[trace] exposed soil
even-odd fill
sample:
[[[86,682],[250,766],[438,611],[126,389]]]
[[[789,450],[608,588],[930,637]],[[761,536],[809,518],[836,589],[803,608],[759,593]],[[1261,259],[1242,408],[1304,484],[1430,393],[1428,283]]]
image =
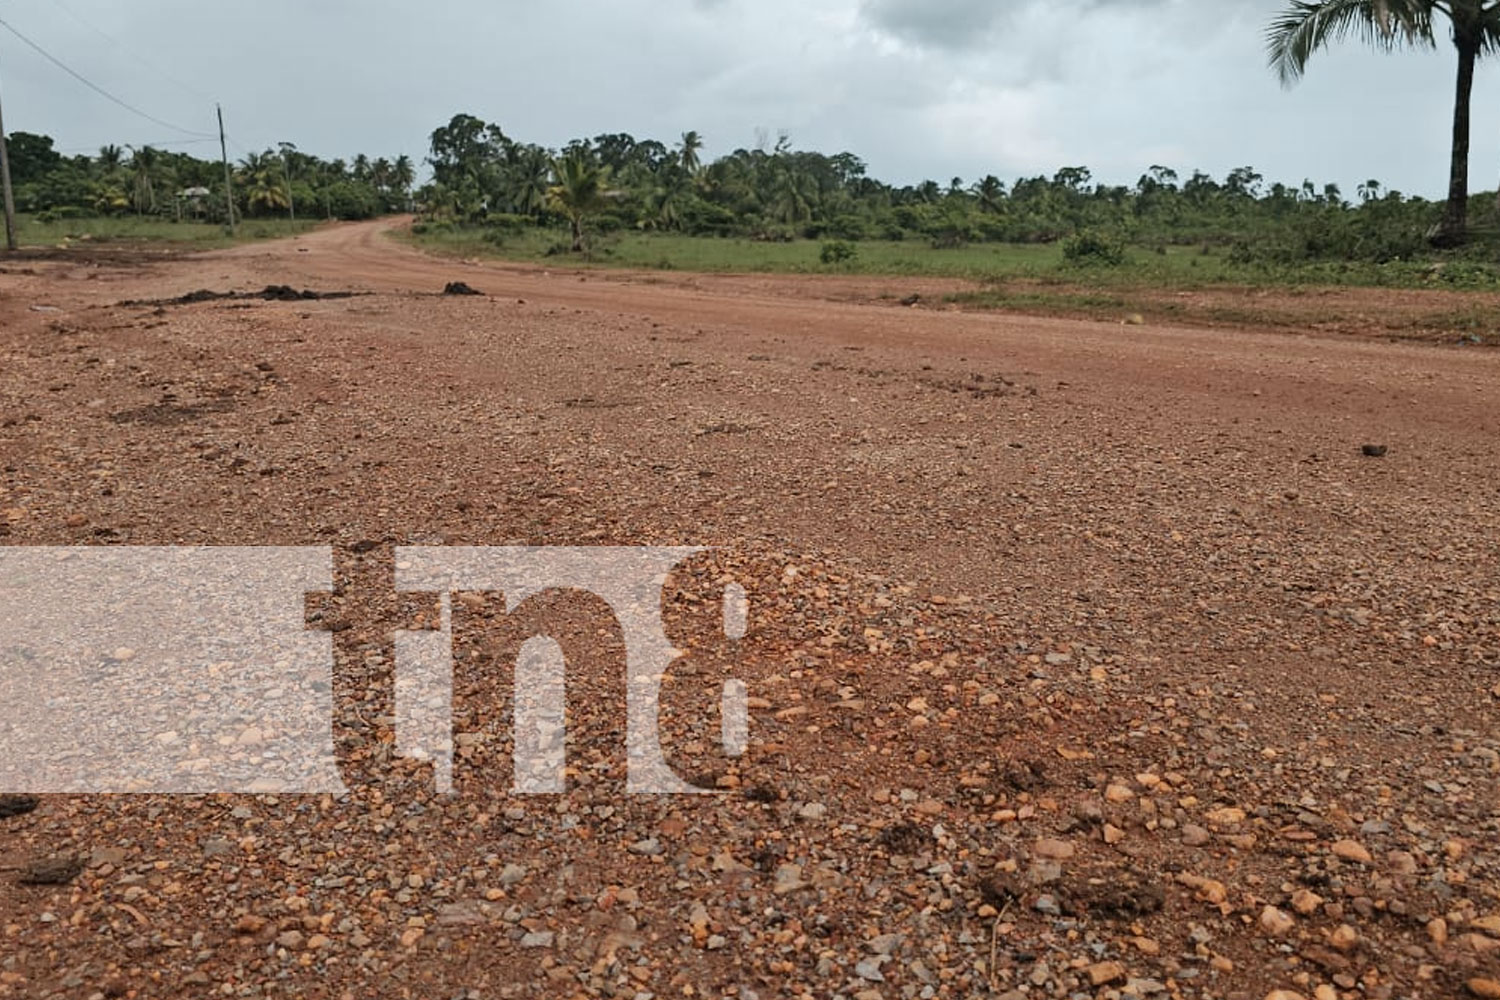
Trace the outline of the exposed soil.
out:
[[[370,225],[339,226],[282,242],[158,260],[31,259],[0,274],[0,532],[6,545],[296,545],[334,548],[336,594],[309,602],[309,626],[334,632],[337,749],[349,796],[46,796],[0,819],[0,996],[55,997],[1004,997],[1384,998],[1500,995],[1500,518],[1500,354],[1386,339],[1383,330],[1266,332],[1108,323],[899,307],[901,296],[940,299],[954,282],[578,273],[427,258]],[[392,545],[711,545],[667,581],[668,634],[685,653],[665,684],[664,740],[678,773],[723,794],[669,799],[623,794],[623,644],[597,599],[553,594],[509,614],[493,594],[456,600],[456,794],[437,796],[430,768],[393,754],[392,630],[431,622],[432,608],[394,594]],[[509,663],[541,628],[569,653],[569,793],[511,796]],[[749,752],[735,760],[718,749],[717,693],[727,675],[745,679],[753,699]],[[351,299],[124,305],[268,285],[370,294]],[[722,636],[722,592],[731,580],[750,594],[750,633],[738,644]],[[458,281],[484,296],[438,295]]]

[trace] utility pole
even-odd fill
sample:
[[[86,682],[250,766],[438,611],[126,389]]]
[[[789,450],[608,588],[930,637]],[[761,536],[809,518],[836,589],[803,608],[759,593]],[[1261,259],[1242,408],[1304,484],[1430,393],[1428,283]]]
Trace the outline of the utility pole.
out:
[[[3,188],[3,202],[6,238],[6,249],[13,252],[18,249],[14,200],[9,164],[8,151],[3,122],[3,113],[0,113],[0,188]]]
[[[232,175],[227,154],[227,147],[221,106],[216,105],[221,146],[221,156],[225,174],[226,188],[227,226],[230,236],[234,235],[235,230],[234,213],[234,202],[232,182]]]

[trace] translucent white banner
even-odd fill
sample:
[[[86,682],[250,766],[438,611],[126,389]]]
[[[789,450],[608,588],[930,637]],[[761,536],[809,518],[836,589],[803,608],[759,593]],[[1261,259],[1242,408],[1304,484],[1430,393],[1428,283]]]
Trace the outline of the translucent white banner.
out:
[[[326,548],[0,547],[0,790],[18,793],[343,793],[333,746],[332,637],[305,624],[306,594],[331,589],[333,552]]]

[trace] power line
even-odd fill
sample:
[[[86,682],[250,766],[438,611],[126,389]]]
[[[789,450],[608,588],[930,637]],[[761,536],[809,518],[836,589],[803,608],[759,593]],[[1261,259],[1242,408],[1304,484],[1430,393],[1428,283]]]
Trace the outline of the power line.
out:
[[[171,84],[184,92],[204,101],[213,100],[208,95],[168,73],[155,63],[128,46],[116,37],[101,29],[61,0],[52,0],[53,5],[61,9],[75,20],[128,55],[161,79]]]
[[[208,133],[183,128],[149,114],[115,96],[87,79],[37,44],[1,17],[0,25],[54,65],[96,93],[124,109],[144,119],[176,132],[195,137],[213,137]]]
[[[172,139],[146,142],[126,143],[120,143],[116,145],[140,148],[148,147],[157,148],[163,148],[175,146],[187,146],[208,143],[216,141],[213,137],[191,139]],[[82,146],[56,150],[61,154],[70,155],[92,153],[102,147],[99,146]]]

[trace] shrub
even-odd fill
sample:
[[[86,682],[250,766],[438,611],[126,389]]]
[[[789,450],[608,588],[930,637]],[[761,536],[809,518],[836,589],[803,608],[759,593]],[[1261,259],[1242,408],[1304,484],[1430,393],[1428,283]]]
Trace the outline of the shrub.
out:
[[[823,244],[820,255],[821,262],[826,265],[838,265],[854,261],[858,256],[858,249],[851,243],[844,240],[833,240]]]
[[[1116,238],[1093,230],[1081,230],[1063,241],[1062,247],[1064,259],[1070,263],[1079,265],[1116,267],[1124,264],[1126,259],[1124,244]]]

